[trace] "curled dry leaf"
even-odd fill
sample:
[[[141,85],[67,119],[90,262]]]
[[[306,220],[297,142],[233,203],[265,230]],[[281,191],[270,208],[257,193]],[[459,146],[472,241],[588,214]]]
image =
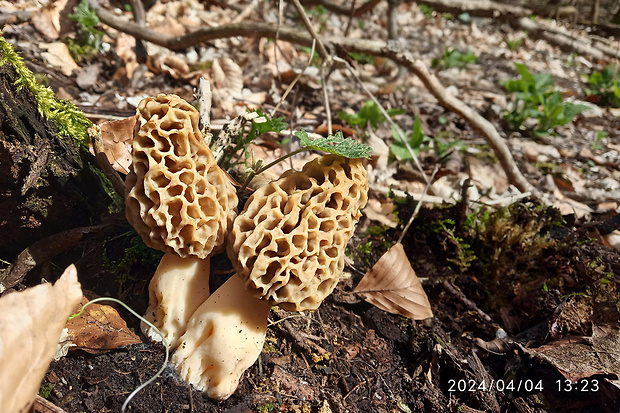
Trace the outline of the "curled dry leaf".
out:
[[[565,378],[574,382],[598,374],[613,375],[620,378],[620,331],[614,327],[604,326],[593,326],[592,337],[584,337],[568,336],[535,349],[523,348],[526,353],[544,360],[555,367]]]
[[[71,76],[73,70],[78,69],[79,67],[71,55],[67,45],[61,42],[53,42],[55,43],[43,44],[38,45],[43,49],[46,49],[46,52],[40,54],[47,64],[61,71],[66,76]]]
[[[221,89],[227,89],[232,93],[239,93],[243,88],[243,72],[240,66],[231,59],[226,57],[222,58],[218,58],[214,59],[212,68],[213,72],[213,79],[217,87]]]
[[[406,255],[402,244],[397,243],[381,257],[373,267],[368,271],[354,290],[354,292],[361,294],[366,301],[388,312],[416,320],[422,320],[433,316],[428,298]]]
[[[115,309],[110,306],[93,303],[86,307],[81,316],[74,318],[67,322],[67,335],[70,339],[72,344],[70,350],[80,349],[92,354],[100,354],[113,349],[131,344],[141,343],[140,338],[136,335],[127,327],[126,323]],[[77,308],[76,312],[87,302],[84,299]]]
[[[114,121],[110,121],[101,123],[100,128],[104,151],[107,157],[109,162],[115,170],[123,174],[127,174],[132,161],[131,154],[131,148],[132,144],[134,127],[136,122],[136,117],[132,116],[125,119]]]
[[[75,266],[71,265],[54,285],[44,284],[19,292],[9,294],[0,298],[0,412],[24,412],[28,410],[38,392],[42,380],[56,349],[59,338],[68,317],[80,301],[82,294]]]

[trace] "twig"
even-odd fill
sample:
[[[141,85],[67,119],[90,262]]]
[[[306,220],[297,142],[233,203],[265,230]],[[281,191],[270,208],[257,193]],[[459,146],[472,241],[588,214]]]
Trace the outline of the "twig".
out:
[[[454,284],[447,280],[446,279],[443,283],[444,288],[447,290],[457,298],[470,309],[478,313],[481,318],[486,322],[492,324],[500,329],[501,327],[491,319],[491,317],[482,310],[472,301],[467,298],[463,292],[458,289]]]
[[[320,74],[322,82],[322,90],[323,94],[327,125],[328,133],[330,136],[333,132],[332,127],[332,121],[331,110],[329,101],[329,97],[327,89],[328,80],[326,74],[326,67],[327,63],[325,60],[321,66]]]
[[[419,201],[415,208],[413,213],[398,239],[396,243],[401,243],[410,226],[420,210],[422,205],[422,201]],[[428,191],[435,176],[435,175],[439,169],[439,165],[436,165],[427,185],[426,186],[422,195],[422,198],[427,195]]]
[[[203,133],[206,145],[210,146],[212,135],[210,132],[210,114],[212,102],[212,93],[209,80],[202,77],[200,77],[198,88],[196,92],[197,106],[199,114],[199,128]]]
[[[311,23],[303,7],[298,0],[292,0],[306,28],[310,34],[312,38],[317,40],[318,51],[324,61],[330,61],[330,56],[321,40],[318,36]]]

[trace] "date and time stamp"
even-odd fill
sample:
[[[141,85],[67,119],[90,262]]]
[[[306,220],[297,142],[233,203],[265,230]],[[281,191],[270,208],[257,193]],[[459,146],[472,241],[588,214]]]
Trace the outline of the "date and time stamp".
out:
[[[599,379],[594,378],[588,378],[579,380],[575,382],[567,379],[559,379],[551,383],[546,383],[541,379],[537,380],[533,379],[515,380],[502,380],[478,381],[471,379],[452,379],[448,380],[448,391],[461,393],[468,392],[488,392],[492,391],[503,392],[523,392],[532,393],[541,392],[544,390],[552,390],[561,393],[595,393],[599,391],[600,387]]]

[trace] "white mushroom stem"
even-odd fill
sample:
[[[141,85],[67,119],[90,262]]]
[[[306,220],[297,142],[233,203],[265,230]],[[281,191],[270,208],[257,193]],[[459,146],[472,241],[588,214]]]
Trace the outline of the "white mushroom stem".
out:
[[[269,313],[271,305],[267,302],[254,297],[247,291],[243,281],[235,274],[227,281],[207,300],[195,312],[188,323],[186,333],[182,336],[177,350],[172,359],[178,373],[183,380],[192,384],[201,391],[205,391],[209,397],[221,400],[227,399],[236,390],[243,372],[257,360],[261,352],[266,334]]]
[[[210,293],[209,286],[210,264],[209,258],[203,259],[195,257],[182,258],[175,253],[166,253],[162,258],[154,275],[149,285],[149,306],[144,317],[159,329],[165,337],[171,348],[174,349],[178,344],[180,337],[185,333],[188,321],[196,309],[208,298]],[[146,324],[142,323],[142,331],[154,341],[161,341],[161,336]]]

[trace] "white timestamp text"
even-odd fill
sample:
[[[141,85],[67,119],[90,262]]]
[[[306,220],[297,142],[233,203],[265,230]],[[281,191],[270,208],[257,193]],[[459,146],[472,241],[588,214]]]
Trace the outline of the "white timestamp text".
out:
[[[524,380],[502,380],[504,379],[484,381],[486,380],[479,381],[472,379],[448,379],[448,392],[483,392],[494,391],[503,392],[507,391],[514,392],[518,392],[522,391],[529,392],[534,392],[543,391],[543,380],[532,380],[528,379]]]

